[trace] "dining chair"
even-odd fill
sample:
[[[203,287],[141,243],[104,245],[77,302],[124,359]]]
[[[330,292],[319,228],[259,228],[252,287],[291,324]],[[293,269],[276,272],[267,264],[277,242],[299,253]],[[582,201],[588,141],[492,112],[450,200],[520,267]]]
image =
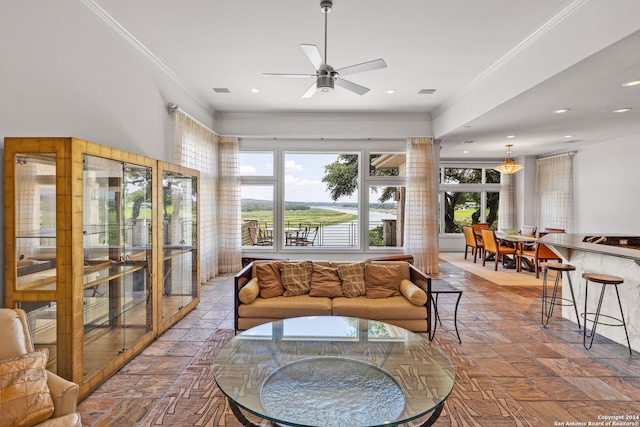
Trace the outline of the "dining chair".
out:
[[[535,236],[537,231],[537,227],[535,226],[533,226],[523,225],[520,230],[520,234],[524,236]]]
[[[495,263],[494,270],[497,271],[499,260],[502,259],[503,267],[506,265],[506,255],[512,255],[517,258],[517,249],[514,247],[506,246],[502,245],[500,240],[496,236],[494,230],[487,228],[481,230],[484,247],[483,254],[483,267],[486,263],[487,253],[493,253],[495,256]],[[519,270],[519,264],[516,259],[516,269]]]
[[[539,278],[540,267],[540,263],[548,261],[557,260],[558,262],[562,262],[562,259],[546,245],[540,242],[536,242],[534,245],[534,249],[529,249],[531,250],[524,249],[518,254],[518,258],[519,270],[522,270],[522,259],[528,259],[533,263],[536,278]]]
[[[530,237],[535,237],[536,235],[537,230],[537,226],[535,226],[523,225],[520,230],[520,235]],[[533,250],[535,249],[535,245],[531,243],[523,243],[521,249],[528,250]]]
[[[482,252],[484,248],[484,245],[480,237],[475,234],[472,226],[463,226],[463,231],[465,238],[465,259],[467,259],[468,249],[471,248],[471,252],[474,256],[474,263],[476,263],[478,255],[478,252],[480,252],[482,257]]]
[[[480,230],[486,228],[490,228],[490,224],[488,223],[474,223],[470,226],[472,226],[474,232],[475,232],[478,234],[480,234]]]
[[[553,228],[545,228],[545,233],[565,233],[565,229]]]

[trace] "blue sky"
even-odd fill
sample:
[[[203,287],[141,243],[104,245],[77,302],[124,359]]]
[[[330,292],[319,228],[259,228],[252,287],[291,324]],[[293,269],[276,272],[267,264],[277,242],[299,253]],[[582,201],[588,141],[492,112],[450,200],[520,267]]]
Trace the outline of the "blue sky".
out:
[[[306,154],[286,153],[285,158],[285,200],[290,201],[321,202],[332,202],[325,184],[321,181],[325,173],[324,166],[334,162],[338,154]],[[254,153],[242,153],[240,159],[240,174],[246,176],[250,175],[273,176],[273,160],[271,155]],[[265,191],[255,187],[243,192],[242,196],[248,198],[265,199]],[[344,198],[339,201],[357,202],[357,194],[350,198]]]

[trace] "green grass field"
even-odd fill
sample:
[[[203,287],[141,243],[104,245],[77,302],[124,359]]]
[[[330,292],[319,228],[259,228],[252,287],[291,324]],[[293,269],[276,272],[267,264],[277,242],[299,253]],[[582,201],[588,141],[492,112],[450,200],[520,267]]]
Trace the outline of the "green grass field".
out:
[[[285,225],[296,225],[302,223],[316,223],[326,225],[332,225],[357,220],[357,215],[324,209],[312,208],[307,210],[285,211]],[[242,212],[242,220],[256,220],[260,223],[267,223],[272,226],[273,218],[273,212],[269,210],[260,211]]]

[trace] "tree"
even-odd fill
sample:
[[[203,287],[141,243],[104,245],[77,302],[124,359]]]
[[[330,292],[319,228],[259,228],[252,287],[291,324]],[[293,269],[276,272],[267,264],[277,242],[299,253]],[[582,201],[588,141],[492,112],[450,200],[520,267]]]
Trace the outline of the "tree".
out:
[[[325,166],[325,175],[322,180],[327,186],[333,201],[337,201],[340,197],[353,195],[358,188],[358,155],[352,154],[342,154],[337,157],[335,162]],[[370,176],[397,176],[398,172],[394,169],[389,170],[385,169],[380,169],[370,166]],[[386,187],[378,199],[380,203],[393,199],[396,189],[395,187]],[[371,161],[381,155],[371,155]]]

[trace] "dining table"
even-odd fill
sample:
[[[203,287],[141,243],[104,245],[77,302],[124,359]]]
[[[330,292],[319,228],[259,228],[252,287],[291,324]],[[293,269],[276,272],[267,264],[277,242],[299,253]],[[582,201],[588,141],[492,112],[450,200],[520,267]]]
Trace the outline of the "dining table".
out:
[[[516,249],[516,253],[521,252],[524,248],[525,245],[529,244],[530,245],[536,243],[539,239],[535,236],[528,236],[519,234],[507,233],[500,231],[496,231],[496,237],[500,240],[508,244],[513,245]],[[515,257],[506,264],[504,268],[511,269],[517,268],[517,257]],[[528,259],[524,258],[524,262],[526,265],[526,270],[533,271],[535,267],[531,265]]]

